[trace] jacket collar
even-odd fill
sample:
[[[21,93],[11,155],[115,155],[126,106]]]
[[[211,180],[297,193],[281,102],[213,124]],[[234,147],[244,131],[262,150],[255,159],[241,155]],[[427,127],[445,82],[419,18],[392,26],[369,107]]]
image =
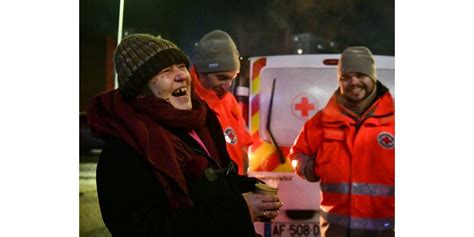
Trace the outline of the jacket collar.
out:
[[[329,126],[333,126],[338,127],[345,124],[348,125],[356,123],[358,119],[356,115],[349,110],[344,108],[337,103],[336,93],[338,93],[338,90],[336,90],[323,110],[322,121]],[[377,98],[362,116],[361,120],[372,117],[376,118],[381,117],[389,116],[394,114],[394,109],[393,100],[391,95],[388,89],[384,85],[377,81]]]

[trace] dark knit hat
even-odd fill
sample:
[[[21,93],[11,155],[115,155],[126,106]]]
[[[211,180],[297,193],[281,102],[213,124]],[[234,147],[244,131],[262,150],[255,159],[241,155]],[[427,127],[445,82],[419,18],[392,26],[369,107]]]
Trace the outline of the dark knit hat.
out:
[[[353,47],[349,47],[345,49],[341,55],[338,65],[338,69],[337,74],[339,80],[344,74],[352,72],[357,72],[362,73],[366,75],[372,79],[374,83],[376,83],[377,77],[374,59],[372,53],[368,48],[361,46],[357,46]]]
[[[124,96],[129,97],[134,97],[144,91],[146,84],[149,80],[163,69],[173,64],[185,63],[189,68],[189,61],[186,55],[172,42],[161,38],[146,34],[133,34],[123,39],[117,47],[114,53],[114,67],[118,75],[119,89]]]
[[[198,73],[204,73],[226,71],[239,71],[240,69],[239,53],[235,44],[231,37],[226,32],[219,30],[214,30],[202,37],[198,44],[197,48],[195,49],[193,61],[194,64]]]

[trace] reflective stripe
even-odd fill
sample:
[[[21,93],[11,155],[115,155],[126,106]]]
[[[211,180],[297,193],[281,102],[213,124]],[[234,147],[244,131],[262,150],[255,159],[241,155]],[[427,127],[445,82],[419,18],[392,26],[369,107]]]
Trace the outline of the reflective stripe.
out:
[[[395,222],[394,218],[370,218],[352,217],[329,213],[321,211],[321,216],[331,223],[339,224],[352,229],[378,230],[393,229]]]
[[[320,183],[320,187],[322,192],[338,193],[345,194],[349,193],[349,184],[345,183],[327,184],[329,183]]]
[[[347,194],[350,192],[353,194],[367,195],[372,196],[394,196],[394,187],[386,185],[379,184],[357,183],[353,183],[350,191],[348,183],[320,183],[321,191],[324,192],[336,193]]]
[[[360,194],[374,196],[394,196],[394,186],[391,186],[379,184],[356,183],[355,183],[352,183],[352,194]]]

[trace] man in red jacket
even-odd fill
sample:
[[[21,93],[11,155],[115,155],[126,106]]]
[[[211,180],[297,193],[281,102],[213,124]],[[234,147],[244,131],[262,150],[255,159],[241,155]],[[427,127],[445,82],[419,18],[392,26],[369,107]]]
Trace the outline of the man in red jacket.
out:
[[[239,53],[235,44],[231,37],[226,32],[219,30],[214,30],[202,37],[194,53],[193,65],[190,70],[193,86],[197,95],[206,102],[209,106],[216,114],[222,127],[226,142],[227,150],[232,160],[238,164],[238,173],[246,176],[248,167],[248,160],[247,151],[252,142],[244,119],[242,115],[241,108],[233,95],[229,91],[232,82],[237,76],[240,70]]]
[[[295,171],[298,175],[311,182],[320,181],[321,193],[321,206],[320,224],[322,237],[361,236],[367,237],[374,236],[394,236],[394,104],[389,90],[378,80],[374,61],[371,51],[365,47],[349,47],[341,55],[338,66],[338,77],[339,87],[330,99],[326,107],[306,122],[290,151],[290,159],[296,161]]]

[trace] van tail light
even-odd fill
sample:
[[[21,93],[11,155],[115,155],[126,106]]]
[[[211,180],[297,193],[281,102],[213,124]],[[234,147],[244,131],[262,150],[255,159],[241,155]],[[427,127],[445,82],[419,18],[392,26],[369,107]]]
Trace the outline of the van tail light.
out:
[[[339,60],[337,59],[325,59],[324,61],[323,59],[323,64],[326,65],[337,65]]]

